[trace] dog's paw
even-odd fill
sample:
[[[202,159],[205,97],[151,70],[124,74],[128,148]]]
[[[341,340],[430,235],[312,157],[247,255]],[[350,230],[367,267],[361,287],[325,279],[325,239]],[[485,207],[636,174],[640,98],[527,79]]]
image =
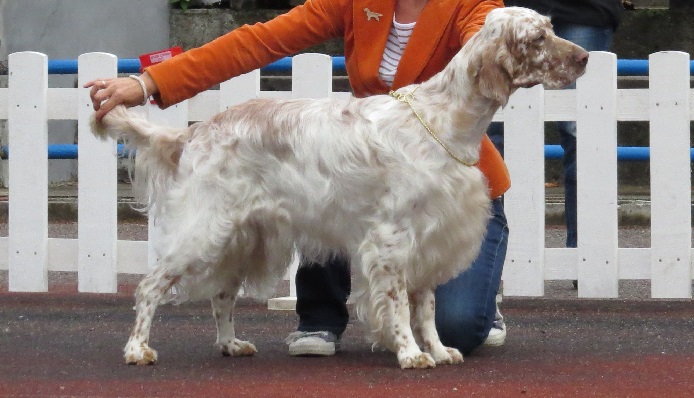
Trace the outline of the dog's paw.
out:
[[[156,350],[152,349],[144,343],[138,344],[134,344],[128,343],[125,348],[124,352],[124,356],[126,364],[131,365],[153,365],[157,363],[158,357]]]
[[[463,363],[463,356],[458,349],[448,347],[444,347],[445,351],[444,351],[443,355],[434,356],[437,365],[442,364],[448,365],[459,364]]]
[[[225,344],[217,343],[220,348],[223,356],[232,356],[236,357],[241,356],[253,356],[257,351],[256,347],[250,342],[237,339],[234,339],[234,341],[230,343]]]
[[[402,369],[422,369],[433,368],[436,366],[436,362],[430,354],[422,352],[416,353],[418,354],[398,356],[399,364]]]

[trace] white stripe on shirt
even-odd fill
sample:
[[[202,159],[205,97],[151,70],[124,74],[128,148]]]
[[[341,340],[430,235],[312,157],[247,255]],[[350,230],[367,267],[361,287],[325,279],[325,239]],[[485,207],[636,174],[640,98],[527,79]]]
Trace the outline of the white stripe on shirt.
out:
[[[379,76],[384,83],[389,87],[391,87],[402,55],[414,28],[415,22],[405,24],[399,23],[393,17],[393,23],[390,30],[379,69]]]

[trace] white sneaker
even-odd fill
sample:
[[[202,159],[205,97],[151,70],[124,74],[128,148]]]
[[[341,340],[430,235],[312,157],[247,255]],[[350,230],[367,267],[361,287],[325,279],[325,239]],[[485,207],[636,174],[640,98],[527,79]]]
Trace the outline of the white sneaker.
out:
[[[288,345],[289,353],[292,356],[333,356],[339,347],[339,337],[333,333],[328,331],[308,332],[297,331],[290,334],[285,341]]]
[[[497,304],[496,310],[495,317],[492,327],[489,332],[487,337],[483,343],[483,345],[496,347],[501,346],[505,343],[507,332],[507,328],[504,322],[503,317],[500,313],[499,309]]]

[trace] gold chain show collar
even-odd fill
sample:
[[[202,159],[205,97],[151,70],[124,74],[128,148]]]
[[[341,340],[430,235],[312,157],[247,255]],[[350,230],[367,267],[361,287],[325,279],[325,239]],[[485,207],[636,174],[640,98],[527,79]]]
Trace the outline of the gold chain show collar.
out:
[[[429,133],[443,148],[454,160],[461,164],[469,167],[473,167],[474,165],[461,159],[454,154],[438,137],[419,114],[413,106],[412,101],[414,98],[414,94],[419,86],[412,91],[405,93],[397,93],[392,90],[389,93],[389,95],[399,101],[407,103],[412,110],[416,117]]]

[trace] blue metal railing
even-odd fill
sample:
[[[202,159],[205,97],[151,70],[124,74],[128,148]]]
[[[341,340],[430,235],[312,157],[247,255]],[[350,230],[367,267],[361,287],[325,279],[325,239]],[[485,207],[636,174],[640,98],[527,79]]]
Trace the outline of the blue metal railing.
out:
[[[48,74],[78,74],[78,60],[48,60]],[[118,59],[117,64],[118,73],[138,73],[140,69],[140,63],[139,59]],[[291,71],[292,57],[285,57],[262,68],[261,71],[268,72],[274,72]],[[345,61],[344,57],[332,57],[333,70],[345,70]]]
[[[617,62],[617,72],[619,76],[647,76],[649,71],[648,60],[634,59],[619,59]],[[76,74],[78,70],[78,65],[77,60],[48,60],[48,74]],[[118,59],[118,73],[135,73],[139,72],[140,64],[139,59]],[[286,71],[291,71],[291,57],[285,57],[262,68],[261,71],[271,72]],[[345,58],[341,56],[332,57],[333,69],[343,71],[345,70]],[[694,74],[694,61],[690,61],[690,74]]]
[[[48,159],[77,159],[78,155],[78,144],[50,144],[48,147]],[[127,157],[130,155],[130,151],[126,150],[124,144],[117,144],[117,155],[120,157]],[[5,146],[0,147],[0,159],[9,159],[9,148],[6,144]]]
[[[619,59],[617,63],[617,73],[621,76],[647,76],[649,71],[648,66],[648,60],[630,59]],[[648,147],[618,147],[617,152],[618,160],[627,161],[644,161],[649,159],[650,151]],[[48,159],[77,159],[77,144],[50,144],[48,148]],[[78,60],[48,60],[48,74],[76,74],[78,70]],[[140,68],[140,59],[118,59],[118,73],[138,73]],[[267,72],[285,72],[291,70],[291,57],[286,57],[268,65],[260,70]],[[563,149],[558,145],[545,145],[545,159],[560,159],[563,155]],[[345,57],[332,57],[333,69],[345,71]],[[7,146],[3,146],[0,150],[0,159],[7,159],[9,155],[9,150]],[[118,145],[118,156],[127,156],[123,145]],[[694,74],[694,61],[690,61],[690,74]],[[694,147],[691,151],[691,157],[694,161]]]
[[[627,147],[621,146],[617,148],[617,159],[623,161],[648,161],[650,157],[650,147]],[[545,159],[560,159],[563,157],[564,151],[560,145],[545,145]],[[690,148],[690,159],[694,162],[694,148]]]
[[[650,148],[646,147],[617,147],[617,159],[621,161],[645,161],[649,160],[650,154]],[[76,144],[52,144],[48,146],[48,159],[76,159],[78,154],[78,148]],[[545,159],[561,159],[564,153],[560,145],[545,145]],[[130,154],[125,148],[123,144],[119,144],[117,148],[117,153],[119,157],[126,157]],[[0,159],[7,159],[9,156],[9,149],[7,145],[0,147]],[[694,147],[690,151],[691,158],[694,162]]]

